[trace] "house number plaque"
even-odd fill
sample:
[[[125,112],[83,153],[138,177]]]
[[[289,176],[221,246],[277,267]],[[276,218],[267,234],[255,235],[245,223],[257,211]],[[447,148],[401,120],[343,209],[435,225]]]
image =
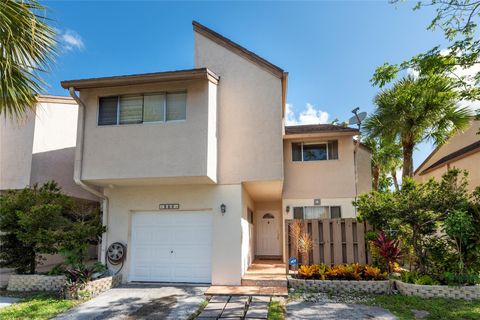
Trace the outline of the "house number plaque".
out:
[[[160,204],[159,207],[160,210],[171,209],[179,209],[179,204]]]

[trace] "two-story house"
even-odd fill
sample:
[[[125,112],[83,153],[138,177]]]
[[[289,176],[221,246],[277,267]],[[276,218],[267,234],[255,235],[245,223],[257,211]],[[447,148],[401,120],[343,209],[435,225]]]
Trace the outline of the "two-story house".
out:
[[[355,217],[352,202],[358,190],[368,190],[370,186],[370,156],[363,148],[359,149],[357,171],[354,164],[355,145],[352,138],[359,133],[353,129],[330,125],[284,127],[284,119],[287,84],[287,72],[201,24],[194,22],[194,69],[134,75],[63,81],[62,86],[69,91],[79,105],[78,129],[74,180],[103,199],[104,223],[108,227],[102,243],[103,257],[110,243],[119,242],[127,246],[126,261],[122,269],[123,281],[190,282],[237,285],[255,257],[286,259],[284,252],[284,219],[318,217]]]

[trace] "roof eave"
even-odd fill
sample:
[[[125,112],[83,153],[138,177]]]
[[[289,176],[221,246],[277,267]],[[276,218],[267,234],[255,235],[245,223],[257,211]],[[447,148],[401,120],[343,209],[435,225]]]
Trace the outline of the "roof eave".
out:
[[[190,80],[199,80],[204,79],[218,85],[219,77],[213,72],[206,68],[201,68],[199,69],[195,69],[172,71],[153,73],[140,74],[108,77],[62,81],[61,86],[66,89],[73,87],[78,90],[83,89],[123,86],[132,85],[153,83],[162,82],[185,81]]]
[[[358,132],[348,131],[350,132],[332,131],[326,131],[324,132],[306,133],[284,134],[283,137],[284,140],[293,140],[297,139],[314,138],[326,138],[342,136],[354,136],[358,134]]]

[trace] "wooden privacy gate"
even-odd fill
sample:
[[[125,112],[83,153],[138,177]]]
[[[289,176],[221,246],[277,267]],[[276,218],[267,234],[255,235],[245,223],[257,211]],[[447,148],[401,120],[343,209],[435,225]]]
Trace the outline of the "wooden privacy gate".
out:
[[[307,232],[310,236],[313,242],[313,249],[308,253],[302,254],[298,254],[296,244],[291,235],[291,225],[296,220],[286,220],[286,233],[287,257],[298,257],[300,264],[317,264],[324,263],[328,265],[339,264],[359,263],[363,264],[371,262],[366,245],[365,237],[365,233],[373,228],[365,222],[359,222],[354,218],[346,218],[344,219],[321,219],[299,220],[302,224],[302,232]]]

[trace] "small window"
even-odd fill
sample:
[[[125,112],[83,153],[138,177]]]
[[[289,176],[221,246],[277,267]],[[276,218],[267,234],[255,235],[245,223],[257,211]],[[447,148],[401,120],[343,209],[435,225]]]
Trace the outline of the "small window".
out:
[[[341,207],[339,206],[333,206],[331,207],[330,208],[330,217],[333,218],[341,218]]]
[[[292,161],[316,161],[331,160],[338,159],[338,142],[335,140],[325,142],[300,142],[292,143]]]
[[[293,218],[296,219],[304,219],[304,208],[302,207],[294,207],[293,210]]]
[[[109,97],[105,98],[100,98],[99,102],[99,106],[98,125],[113,125],[117,124],[118,102],[118,97]]]

